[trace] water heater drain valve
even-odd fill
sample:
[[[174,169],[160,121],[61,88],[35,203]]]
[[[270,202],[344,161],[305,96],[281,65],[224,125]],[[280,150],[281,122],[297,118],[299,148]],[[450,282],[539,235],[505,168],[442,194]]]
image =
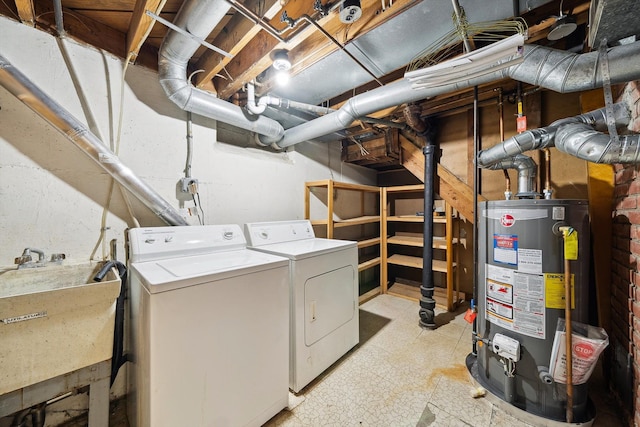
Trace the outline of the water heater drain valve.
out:
[[[520,359],[520,343],[516,340],[507,336],[498,333],[494,335],[494,336],[491,342],[492,351],[500,357],[516,362]]]

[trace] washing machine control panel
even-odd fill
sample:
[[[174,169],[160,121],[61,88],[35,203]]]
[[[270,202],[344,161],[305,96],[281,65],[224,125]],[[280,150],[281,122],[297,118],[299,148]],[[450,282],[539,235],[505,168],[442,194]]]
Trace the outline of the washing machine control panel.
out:
[[[129,230],[129,238],[130,258],[132,262],[152,261],[177,256],[186,256],[245,248],[246,240],[239,225],[232,224],[230,225],[180,226],[170,227],[155,227],[137,228]]]
[[[265,222],[259,223],[252,223],[246,224],[245,229],[247,236],[249,246],[259,246],[269,244],[280,243],[301,240],[313,239],[315,236],[311,223],[307,220],[297,220],[295,221]]]

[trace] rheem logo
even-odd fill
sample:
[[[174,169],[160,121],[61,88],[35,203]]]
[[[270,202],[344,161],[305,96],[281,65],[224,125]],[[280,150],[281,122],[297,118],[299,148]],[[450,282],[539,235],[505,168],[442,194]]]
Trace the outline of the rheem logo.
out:
[[[501,226],[502,225],[506,227],[510,227],[514,225],[515,223],[515,219],[512,215],[508,214],[503,214],[500,219]]]

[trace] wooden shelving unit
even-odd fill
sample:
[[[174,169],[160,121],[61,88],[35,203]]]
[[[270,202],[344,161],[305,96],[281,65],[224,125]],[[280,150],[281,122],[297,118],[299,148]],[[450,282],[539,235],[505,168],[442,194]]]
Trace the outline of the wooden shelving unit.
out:
[[[339,182],[331,180],[305,182],[305,219],[309,219],[314,227],[323,231],[326,238],[336,238],[336,230],[349,228],[358,244],[359,260],[358,271],[361,277],[367,276],[364,272],[378,266],[381,270],[381,237],[380,233],[381,213],[381,187]],[[314,191],[320,192],[327,197],[323,202],[326,207],[326,215],[322,218],[311,218],[311,198]],[[382,288],[382,275],[378,272],[375,285],[361,283],[361,288],[368,289],[360,294],[361,303],[380,293]],[[352,212],[346,217],[338,217],[337,212],[336,200],[338,194],[345,194],[348,198]],[[369,232],[364,231],[368,224],[378,224],[378,227],[369,227]],[[375,235],[371,235],[370,229],[375,228]],[[370,196],[374,196],[376,200],[372,203]]]
[[[416,278],[420,275],[423,266],[422,251],[423,243],[422,226],[425,216],[416,214],[424,209],[424,185],[409,185],[407,186],[387,187],[382,189],[381,255],[382,259],[381,275],[382,279],[382,292],[417,300],[421,297],[419,288],[421,284]],[[455,246],[460,240],[454,236],[454,223],[457,219],[450,205],[443,201],[438,201],[444,206],[444,215],[433,215],[434,231],[433,248],[442,253],[433,259],[433,271],[444,274],[444,288],[436,287],[435,298],[438,305],[450,311],[454,309],[460,298],[460,294],[455,276],[456,262]],[[389,266],[398,266],[399,273],[390,279]],[[408,278],[404,278],[399,274],[406,271]],[[442,224],[439,228],[436,224]]]

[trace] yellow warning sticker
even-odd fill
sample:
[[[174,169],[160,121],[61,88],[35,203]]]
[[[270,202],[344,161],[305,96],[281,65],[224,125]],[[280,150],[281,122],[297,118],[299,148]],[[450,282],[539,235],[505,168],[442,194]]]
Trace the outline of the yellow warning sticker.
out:
[[[570,260],[578,260],[578,234],[576,230],[571,227],[564,235],[564,255],[565,259]]]
[[[565,309],[564,273],[544,273],[545,291],[545,304],[546,308],[559,309]],[[571,308],[575,309],[575,283],[574,285],[575,278],[574,274],[571,274],[571,297],[572,301]]]

